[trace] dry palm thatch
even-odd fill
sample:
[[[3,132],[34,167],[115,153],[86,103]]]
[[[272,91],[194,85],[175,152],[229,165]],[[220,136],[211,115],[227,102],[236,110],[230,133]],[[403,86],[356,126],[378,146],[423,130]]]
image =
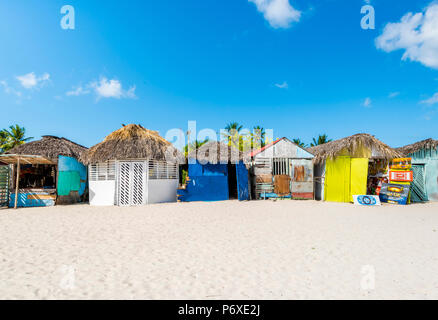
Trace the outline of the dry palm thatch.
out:
[[[29,142],[22,145],[17,146],[9,150],[4,154],[33,155],[42,156],[51,160],[57,163],[58,156],[62,155],[79,159],[82,153],[88,149],[83,146],[73,142],[65,138],[58,138],[60,137],[46,135],[40,140]]]
[[[158,134],[158,132],[146,129],[140,125],[133,124],[129,124],[113,132],[104,139],[104,141],[92,147],[86,152],[83,153],[80,159],[84,164],[91,164],[102,163],[111,160],[130,160],[137,159],[158,160],[172,162],[178,162],[183,155],[167,141]]]
[[[401,154],[387,145],[377,139],[373,135],[362,133],[363,134],[358,134],[334,141],[306,149],[315,156],[314,161],[316,163],[320,163],[324,161],[328,158],[334,158],[345,153],[353,155],[365,148],[373,152],[371,158],[390,160],[401,156]]]
[[[399,152],[404,156],[408,156],[409,155],[417,152],[421,150],[430,150],[434,149],[436,150],[438,146],[438,140],[434,140],[430,138],[430,139],[423,140],[400,148],[395,149]]]
[[[206,143],[200,147],[196,150],[190,151],[188,155],[188,159],[197,159],[199,162],[204,163],[216,164],[219,163],[226,163],[230,162],[232,163],[236,163],[243,159],[243,153],[236,148],[228,145],[222,142],[212,141]]]

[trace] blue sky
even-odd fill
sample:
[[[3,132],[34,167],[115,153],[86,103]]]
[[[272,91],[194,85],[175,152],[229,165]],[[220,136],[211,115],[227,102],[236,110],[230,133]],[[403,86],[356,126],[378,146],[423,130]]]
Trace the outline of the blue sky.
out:
[[[399,146],[430,137],[438,139],[438,63],[434,57],[438,55],[438,9],[432,1],[368,0],[375,10],[375,30],[362,30],[361,25],[363,0],[273,0],[99,1],[95,0],[45,1],[16,0],[0,2],[0,128],[16,123],[27,128],[28,134],[37,138],[46,134],[66,137],[86,146],[94,145],[123,124],[139,123],[162,134],[173,128],[187,129],[187,121],[196,120],[198,130],[209,127],[217,131],[231,121],[236,121],[249,128],[257,125],[274,129],[274,137],[298,137],[307,142],[320,133],[326,133],[334,139],[362,132],[370,133],[392,146]],[[75,30],[65,30],[60,27],[61,7],[67,3],[75,8]]]

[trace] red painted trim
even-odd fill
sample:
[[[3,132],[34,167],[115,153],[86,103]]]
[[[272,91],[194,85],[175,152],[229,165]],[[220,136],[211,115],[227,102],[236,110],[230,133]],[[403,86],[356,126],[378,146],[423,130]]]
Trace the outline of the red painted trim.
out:
[[[261,148],[251,152],[250,155],[252,157],[253,157],[258,154],[264,151],[268,148],[274,145],[280,141],[284,139],[285,138],[281,138]]]

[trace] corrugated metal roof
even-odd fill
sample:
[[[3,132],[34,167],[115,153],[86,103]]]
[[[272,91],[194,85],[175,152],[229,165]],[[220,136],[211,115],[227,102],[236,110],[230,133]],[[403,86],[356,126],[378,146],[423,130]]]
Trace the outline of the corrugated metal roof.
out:
[[[286,138],[284,137],[279,139],[278,139],[275,141],[259,149],[255,150],[250,153],[250,157],[253,157],[258,154],[262,152],[268,148],[274,145],[284,139]]]

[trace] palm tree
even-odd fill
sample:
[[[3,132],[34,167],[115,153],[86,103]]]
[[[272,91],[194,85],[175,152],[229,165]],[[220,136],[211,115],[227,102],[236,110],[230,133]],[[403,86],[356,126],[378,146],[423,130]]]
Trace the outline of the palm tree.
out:
[[[7,137],[6,139],[7,141],[2,147],[3,150],[6,151],[15,147],[23,144],[32,139],[34,138],[32,137],[25,137],[25,131],[26,131],[24,127],[20,127],[17,123],[15,126],[11,126],[9,127],[10,131],[5,129],[3,130]]]
[[[327,138],[329,137],[325,134],[321,134],[323,135],[319,135],[317,139],[313,138],[313,142],[309,145],[312,147],[324,144],[332,141],[332,140]]]
[[[8,149],[7,147],[8,143],[8,135],[6,131],[7,130],[1,130],[0,133],[0,153],[2,153]]]
[[[240,132],[243,128],[243,126],[236,122],[229,122],[225,127],[225,132],[223,135],[228,141],[228,143],[230,146],[234,144],[234,147],[238,148],[240,151],[243,147],[243,137],[239,134]],[[237,144],[236,140],[238,140]]]
[[[251,148],[254,148],[255,145],[259,147],[264,147],[266,143],[265,139],[266,135],[265,129],[262,127],[258,125],[253,128],[253,132],[251,135]]]
[[[196,150],[209,141],[209,138],[207,138],[202,141],[198,140],[196,140],[193,142],[184,146],[184,153],[187,158],[189,152]]]
[[[306,144],[298,138],[296,138],[291,141],[300,147],[305,148],[306,148]]]

